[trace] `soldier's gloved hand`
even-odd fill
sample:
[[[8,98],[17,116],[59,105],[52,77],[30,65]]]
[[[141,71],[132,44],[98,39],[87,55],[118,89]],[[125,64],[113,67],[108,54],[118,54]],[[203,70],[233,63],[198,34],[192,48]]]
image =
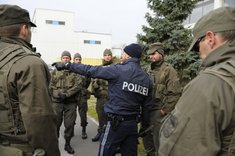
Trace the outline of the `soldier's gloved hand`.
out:
[[[69,69],[69,68],[71,64],[70,62],[64,63],[66,62],[55,62],[51,65],[54,66],[55,66],[57,70],[60,70]]]
[[[67,97],[65,93],[60,93],[59,96],[61,100],[65,100]]]

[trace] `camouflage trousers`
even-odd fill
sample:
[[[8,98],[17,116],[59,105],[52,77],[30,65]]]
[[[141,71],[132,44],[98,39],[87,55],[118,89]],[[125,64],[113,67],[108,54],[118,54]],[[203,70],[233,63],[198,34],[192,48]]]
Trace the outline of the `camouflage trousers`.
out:
[[[65,103],[67,104],[61,103],[53,103],[53,107],[56,113],[57,121],[57,132],[58,138],[60,133],[60,128],[62,124],[63,120],[64,122],[64,128],[65,126],[64,134],[64,138],[67,139],[71,139],[74,135],[74,128],[77,115],[76,112],[77,103],[73,102],[75,103]]]

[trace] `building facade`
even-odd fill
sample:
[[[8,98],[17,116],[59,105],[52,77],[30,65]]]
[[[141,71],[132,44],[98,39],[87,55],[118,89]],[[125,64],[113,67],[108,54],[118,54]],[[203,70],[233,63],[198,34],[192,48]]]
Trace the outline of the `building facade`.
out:
[[[59,61],[61,53],[65,50],[70,51],[72,55],[78,52],[82,55],[83,59],[82,62],[86,64],[90,64],[95,65],[101,64],[101,60],[103,56],[103,51],[107,48],[112,50],[112,35],[104,33],[84,32],[75,31],[75,14],[72,12],[62,11],[56,10],[40,9],[36,9],[33,16],[33,21],[37,26],[36,28],[32,28],[32,44],[36,47],[38,52],[42,55],[42,58],[46,63],[51,64],[52,62]]]
[[[227,6],[235,7],[235,0],[204,0],[200,2],[196,5],[196,7],[193,11],[191,15],[189,15],[189,17],[182,23],[186,26],[184,27],[187,28],[192,29],[194,25],[202,16],[206,14],[212,10],[220,7]]]

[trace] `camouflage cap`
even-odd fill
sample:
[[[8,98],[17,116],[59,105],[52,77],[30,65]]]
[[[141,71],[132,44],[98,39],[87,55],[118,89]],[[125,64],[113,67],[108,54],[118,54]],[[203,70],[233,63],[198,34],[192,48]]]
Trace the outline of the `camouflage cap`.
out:
[[[61,57],[66,56],[70,57],[71,59],[71,55],[70,52],[66,51],[63,51],[61,55]]]
[[[163,56],[164,56],[164,48],[162,43],[161,42],[157,42],[152,44],[151,43],[149,50],[147,52],[148,55],[153,54],[155,52],[157,52]]]
[[[189,47],[188,51],[195,51],[196,49],[198,39],[199,39],[205,35],[207,31],[218,32],[220,32],[230,30],[235,30],[235,8],[227,7],[221,7],[210,12],[206,15],[199,19],[199,20],[195,25],[193,29],[193,35],[194,37],[190,47]]]
[[[110,49],[105,49],[103,53],[103,57],[104,56],[107,54],[111,55],[112,57],[112,53]]]
[[[11,25],[23,23],[29,23],[32,27],[36,27],[36,25],[30,21],[30,19],[29,12],[26,10],[16,5],[0,5],[0,27]]]
[[[75,53],[73,58],[76,59],[74,58],[78,58],[82,59],[81,54],[77,53]]]

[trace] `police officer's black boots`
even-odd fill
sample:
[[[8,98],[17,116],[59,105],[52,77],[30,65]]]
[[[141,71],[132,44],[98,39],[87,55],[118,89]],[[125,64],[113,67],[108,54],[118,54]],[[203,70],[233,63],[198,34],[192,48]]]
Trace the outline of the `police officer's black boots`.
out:
[[[87,126],[83,126],[82,129],[82,139],[86,139],[87,138],[86,127]]]
[[[71,147],[70,142],[71,139],[67,139],[65,140],[66,142],[64,148],[64,150],[68,152],[70,154],[74,154],[75,152],[73,148]]]
[[[101,135],[102,134],[98,132],[94,138],[92,138],[93,143],[94,142],[99,141],[99,139]]]

